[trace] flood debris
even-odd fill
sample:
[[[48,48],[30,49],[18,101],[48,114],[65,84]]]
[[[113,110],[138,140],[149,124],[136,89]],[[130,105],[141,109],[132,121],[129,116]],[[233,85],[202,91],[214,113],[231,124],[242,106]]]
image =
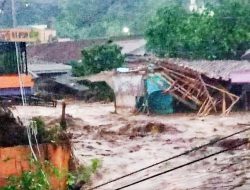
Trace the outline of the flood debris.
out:
[[[20,120],[15,118],[11,111],[11,110],[6,107],[0,106],[0,146],[2,147],[6,147],[11,146],[28,144],[28,140],[26,132],[26,128],[25,128]]]
[[[21,145],[27,145],[29,144],[27,132],[27,126],[24,126],[20,119],[19,118],[15,118],[11,110],[7,107],[0,106],[0,147],[9,147]],[[70,140],[70,135],[65,132],[60,126],[61,125],[54,125],[54,126],[50,128],[46,128],[45,124],[42,118],[40,117],[33,117],[30,123],[30,127],[37,131],[37,134],[35,138],[32,134],[31,138],[31,142],[36,144],[36,139],[39,144],[42,143],[51,143],[49,142],[58,143],[66,143]]]
[[[228,115],[232,110],[234,106],[239,100],[240,98],[225,88],[222,88],[222,83],[220,80],[220,85],[214,85],[217,83],[215,79],[209,77],[205,74],[191,68],[187,68],[171,62],[169,61],[163,60],[158,62],[158,65],[161,70],[162,75],[165,77],[170,85],[170,87],[164,90],[164,94],[170,94],[178,100],[190,108],[196,110],[198,109],[198,116],[208,116],[211,112],[218,113],[220,112],[224,115]]]
[[[226,149],[232,149],[238,145],[249,142],[249,139],[247,138],[240,138],[236,139],[229,139],[222,141],[218,143],[218,146],[223,148]]]
[[[170,125],[161,123],[159,122],[146,122],[136,121],[138,122],[133,122],[128,124],[125,126],[120,128],[119,131],[119,135],[126,135],[131,137],[129,138],[137,137],[135,136],[140,136],[142,137],[154,134],[159,134],[163,133],[170,134],[174,134],[181,133],[181,131]]]

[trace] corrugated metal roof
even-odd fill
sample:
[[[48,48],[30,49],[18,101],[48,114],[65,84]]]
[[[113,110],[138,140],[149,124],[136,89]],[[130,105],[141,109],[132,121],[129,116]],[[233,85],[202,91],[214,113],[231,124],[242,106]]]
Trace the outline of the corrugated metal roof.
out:
[[[30,59],[29,62],[28,68],[29,72],[31,72],[37,74],[45,74],[62,73],[67,73],[71,72],[72,66],[59,63],[48,62],[39,60],[32,58],[34,59]]]
[[[118,45],[118,46],[122,47],[122,53],[125,54],[143,55],[144,55],[146,51],[145,52],[146,40],[144,39],[130,39],[128,40],[114,41],[113,43]]]
[[[226,81],[230,80],[230,74],[234,72],[250,70],[250,62],[248,61],[227,60],[218,60],[214,61],[202,60],[198,60],[192,61],[177,59],[165,59],[159,61],[167,62],[175,64],[184,68],[188,68],[192,70],[200,73],[205,75],[210,78],[226,80]]]
[[[0,89],[15,88],[19,88],[20,86],[19,78],[18,75],[3,75],[5,76],[0,76]],[[34,85],[34,83],[32,79],[32,76],[23,74],[24,75],[21,75],[23,83],[23,87],[33,87]]]

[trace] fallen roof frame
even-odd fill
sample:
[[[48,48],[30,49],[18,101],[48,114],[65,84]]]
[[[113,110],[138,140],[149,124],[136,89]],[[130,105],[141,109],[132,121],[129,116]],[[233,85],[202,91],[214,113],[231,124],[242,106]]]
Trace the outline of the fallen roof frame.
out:
[[[173,64],[169,62],[163,61],[158,61],[157,64],[159,67],[163,76],[170,83],[170,87],[163,92],[167,94],[170,94],[183,103],[192,109],[198,109],[198,116],[206,116],[213,112],[220,112],[224,115],[228,115],[231,111],[234,106],[238,101],[239,97],[231,93],[223,87],[218,85],[213,84],[212,80],[208,80],[205,82],[202,76],[199,72]]]

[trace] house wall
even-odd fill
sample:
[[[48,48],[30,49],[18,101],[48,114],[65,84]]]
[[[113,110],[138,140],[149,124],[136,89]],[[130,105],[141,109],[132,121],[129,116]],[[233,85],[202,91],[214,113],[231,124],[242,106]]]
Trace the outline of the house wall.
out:
[[[136,97],[141,96],[142,96],[144,91],[143,76],[142,74],[134,73],[117,73],[112,77],[112,81],[113,83],[112,87],[116,96],[116,101],[117,111],[120,112],[129,112],[135,110],[136,102]]]
[[[4,89],[0,89],[0,96],[16,96],[21,95],[20,90],[20,88],[6,88]],[[33,89],[29,87],[24,88],[25,90],[25,94],[28,95],[32,95],[33,93]]]
[[[51,42],[53,37],[56,37],[57,33],[56,35],[56,30],[48,29],[40,29],[38,30],[37,30],[39,34],[39,39],[40,43],[46,43]]]

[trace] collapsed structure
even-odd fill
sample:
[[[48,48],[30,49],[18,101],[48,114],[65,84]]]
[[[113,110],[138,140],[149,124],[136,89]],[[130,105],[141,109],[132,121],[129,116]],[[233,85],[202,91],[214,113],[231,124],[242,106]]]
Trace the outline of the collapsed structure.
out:
[[[248,89],[250,89],[246,78],[249,78],[250,63],[247,61],[206,61],[202,60],[196,61],[189,61],[177,59],[158,59],[154,57],[140,56],[127,56],[127,68],[120,68],[113,72],[106,72],[86,78],[91,81],[106,81],[113,89],[116,96],[116,107],[118,112],[134,111],[141,112],[167,114],[176,112],[178,109],[178,104],[182,112],[186,110],[195,110],[199,116],[206,116],[212,113],[217,113],[225,115],[229,114],[233,108],[246,109],[249,107],[249,102]],[[242,72],[244,72],[244,76],[242,79]]]
[[[229,92],[226,87],[222,85],[222,82],[217,81],[197,71],[187,68],[183,67],[179,65],[164,61],[159,61],[157,64],[159,67],[161,73],[166,79],[170,85],[170,87],[164,90],[163,93],[172,95],[172,96],[189,107],[194,110],[198,109],[198,115],[202,116],[206,116],[212,112],[220,112],[225,115],[229,113],[232,109],[234,105],[239,101],[239,97]]]

